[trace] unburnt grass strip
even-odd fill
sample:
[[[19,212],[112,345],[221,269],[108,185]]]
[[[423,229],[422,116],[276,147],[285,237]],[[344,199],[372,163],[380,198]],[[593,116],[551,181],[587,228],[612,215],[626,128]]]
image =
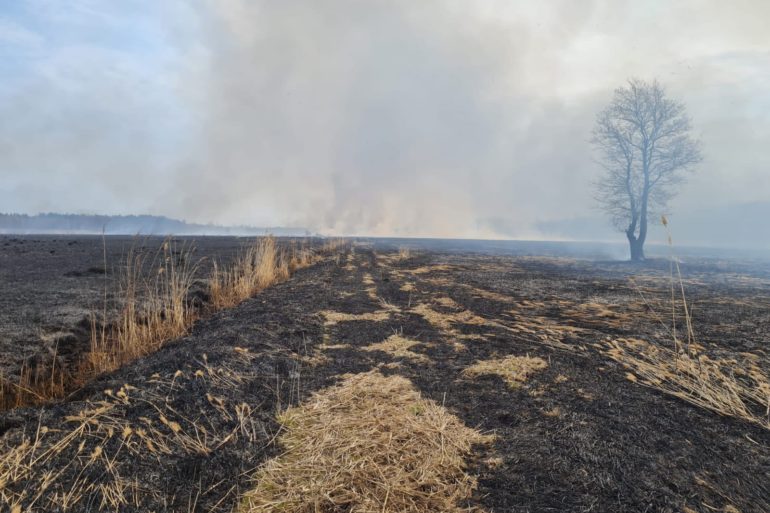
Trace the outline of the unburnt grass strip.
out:
[[[79,359],[67,366],[60,364],[55,356],[50,365],[32,367],[23,365],[17,381],[0,377],[0,410],[41,404],[62,398],[68,393],[79,388],[97,376],[113,371],[129,362],[156,351],[167,341],[184,336],[200,317],[224,308],[232,307],[268,287],[286,280],[297,270],[307,267],[346,248],[348,243],[339,239],[330,240],[314,248],[294,243],[287,249],[280,248],[272,236],[255,239],[230,265],[222,266],[215,262],[209,279],[208,303],[193,302],[191,291],[200,261],[194,261],[194,248],[185,244],[178,248],[169,237],[155,255],[148,255],[132,247],[120,272],[116,296],[119,307],[114,323],[108,322],[107,291],[99,322],[96,313],[92,314],[90,349]]]

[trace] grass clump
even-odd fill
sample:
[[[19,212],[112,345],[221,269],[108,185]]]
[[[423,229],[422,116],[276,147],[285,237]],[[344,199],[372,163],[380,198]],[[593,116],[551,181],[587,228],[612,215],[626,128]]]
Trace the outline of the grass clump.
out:
[[[389,319],[391,315],[391,311],[386,309],[358,314],[356,314],[326,310],[321,312],[325,320],[325,326],[332,326],[342,322],[364,321],[381,322]]]
[[[399,334],[393,334],[384,341],[370,345],[364,348],[365,351],[381,351],[397,358],[405,358],[415,360],[426,361],[430,360],[425,355],[411,351],[412,348],[420,344],[418,341],[408,339]]]
[[[31,366],[26,361],[22,363],[17,380],[13,380],[0,375],[0,411],[31,405],[41,404],[52,398],[58,398],[64,396],[69,377],[54,354],[50,366]]]
[[[283,281],[289,277],[289,269],[288,262],[279,253],[273,236],[256,240],[238,255],[228,268],[222,268],[215,261],[209,287],[211,299],[214,308],[219,309],[233,306],[252,296],[267,287],[279,281]],[[296,261],[292,260],[295,267],[305,262],[305,254],[295,254]]]
[[[516,388],[526,381],[532,375],[548,367],[547,362],[538,357],[529,357],[509,356],[504,358],[481,361],[467,368],[463,371],[463,375],[467,377],[476,377],[484,375],[497,375],[502,377],[511,388]]]
[[[178,249],[171,240],[166,240],[150,261],[147,254],[131,249],[121,270],[117,295],[120,306],[117,321],[111,330],[103,323],[100,329],[93,318],[90,350],[85,357],[84,368],[80,370],[81,379],[111,371],[130,361],[155,351],[167,340],[183,336],[195,320],[196,313],[190,300],[190,291],[199,264],[193,261],[193,248],[185,245]],[[107,318],[106,306],[102,316]]]
[[[469,511],[461,505],[475,489],[476,480],[466,473],[464,460],[474,444],[486,442],[488,438],[464,425],[444,408],[432,401],[422,398],[407,379],[397,376],[386,377],[376,371],[350,376],[339,385],[316,393],[307,404],[288,409],[278,417],[286,432],[278,439],[285,449],[283,454],[265,464],[255,476],[256,487],[245,495],[240,509],[241,513],[275,512],[312,513],[323,511],[344,511],[352,513],[408,513]]]

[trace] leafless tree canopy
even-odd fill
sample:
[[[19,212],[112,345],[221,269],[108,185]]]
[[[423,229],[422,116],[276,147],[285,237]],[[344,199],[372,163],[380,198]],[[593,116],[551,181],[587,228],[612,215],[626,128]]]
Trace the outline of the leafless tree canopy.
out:
[[[683,104],[666,97],[664,89],[656,80],[651,83],[636,79],[630,79],[627,86],[616,89],[612,102],[598,116],[591,140],[600,155],[600,161],[606,172],[597,185],[597,198],[617,228],[625,232],[630,244],[632,261],[644,259],[643,245],[646,239],[649,216],[662,213],[678,184],[684,180],[684,172],[693,168],[701,159],[699,143],[690,136],[690,121]]]

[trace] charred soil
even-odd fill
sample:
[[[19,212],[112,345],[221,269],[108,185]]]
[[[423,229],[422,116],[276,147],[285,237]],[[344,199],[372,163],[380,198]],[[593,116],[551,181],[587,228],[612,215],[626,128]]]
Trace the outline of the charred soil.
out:
[[[493,436],[490,443],[476,445],[466,471],[479,479],[474,493],[462,505],[490,512],[545,512],[549,511],[770,512],[770,429],[699,407],[629,377],[629,369],[607,354],[608,341],[631,338],[666,344],[671,313],[667,262],[654,262],[643,268],[572,260],[422,252],[401,256],[393,248],[359,245],[341,259],[322,262],[236,306],[195,324],[190,335],[165,345],[159,351],[89,384],[68,401],[44,407],[3,412],[1,426],[0,501],[24,511],[233,511],[253,487],[257,468],[280,454],[278,413],[343,380],[347,376],[377,369],[384,375],[405,377],[422,396],[444,406],[467,426]],[[693,320],[702,352],[715,359],[748,354],[767,372],[770,299],[770,280],[760,273],[734,273],[706,264],[685,266],[684,284],[693,305]],[[529,365],[512,380],[491,370],[500,361]]]

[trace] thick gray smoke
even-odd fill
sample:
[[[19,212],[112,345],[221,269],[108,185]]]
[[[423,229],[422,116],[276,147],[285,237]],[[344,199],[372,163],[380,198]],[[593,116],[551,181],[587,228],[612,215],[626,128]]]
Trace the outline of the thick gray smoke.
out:
[[[326,233],[490,237],[548,237],[542,228],[564,220],[594,216],[591,183],[600,173],[587,144],[595,113],[627,76],[657,77],[688,105],[707,158],[674,205],[684,213],[706,205],[727,205],[770,200],[768,139],[770,99],[770,38],[763,24],[770,14],[767,2],[681,2],[672,8],[668,2],[464,2],[395,0],[275,1],[229,0],[122,4],[81,0],[67,13],[52,1],[34,0],[24,12],[9,13],[0,24],[0,39],[12,59],[1,72],[15,79],[0,86],[0,164],[2,209],[157,213],[203,222],[302,225]]]

